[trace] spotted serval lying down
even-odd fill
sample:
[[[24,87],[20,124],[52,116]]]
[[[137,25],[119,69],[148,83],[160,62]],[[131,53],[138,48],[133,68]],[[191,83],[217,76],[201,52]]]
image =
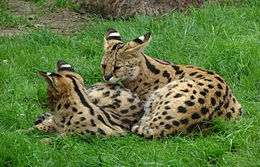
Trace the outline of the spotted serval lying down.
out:
[[[125,87],[136,93],[142,100],[147,101],[145,105],[145,113],[138,124],[133,127],[131,131],[140,135],[148,137],[155,136],[164,136],[168,134],[175,134],[175,132],[181,132],[188,135],[199,129],[206,130],[209,122],[215,117],[219,117],[223,119],[228,118],[236,118],[242,115],[242,110],[241,106],[233,95],[225,80],[215,72],[191,65],[177,65],[167,61],[154,58],[144,54],[143,50],[149,42],[150,38],[150,32],[130,42],[122,43],[120,35],[115,29],[108,29],[104,38],[104,48],[105,52],[101,64],[101,70],[103,74],[104,80],[111,83],[122,82]]]
[[[39,71],[40,76],[44,78],[47,83],[47,108],[53,112],[41,115],[35,122],[35,125],[38,129],[49,132],[55,133],[60,136],[70,133],[77,132],[85,135],[94,134],[98,136],[108,136],[114,134],[125,134],[126,130],[130,130],[132,125],[138,122],[143,114],[143,102],[133,93],[132,93],[127,89],[123,88],[117,84],[97,83],[86,89],[84,86],[84,82],[81,76],[67,63],[65,61],[59,60],[57,63],[56,73],[51,73]]]

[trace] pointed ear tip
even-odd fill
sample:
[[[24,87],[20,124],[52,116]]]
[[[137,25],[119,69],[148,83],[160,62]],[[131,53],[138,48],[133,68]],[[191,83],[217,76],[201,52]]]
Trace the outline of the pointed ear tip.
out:
[[[45,74],[46,72],[39,70],[38,69],[38,74]]]
[[[110,27],[107,29],[107,31],[112,30],[114,30],[114,28]]]
[[[65,61],[60,59],[61,60],[58,60],[56,64],[58,65],[67,64],[69,64]]]
[[[117,30],[113,28],[108,28],[106,32],[109,33],[117,32]]]

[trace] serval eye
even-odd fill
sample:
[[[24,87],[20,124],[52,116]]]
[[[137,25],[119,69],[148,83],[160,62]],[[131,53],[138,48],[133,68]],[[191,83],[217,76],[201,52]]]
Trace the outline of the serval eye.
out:
[[[106,67],[106,66],[107,65],[103,64],[101,65],[104,70]]]
[[[121,68],[121,66],[115,66],[115,67],[113,68],[117,70]]]
[[[114,68],[114,72],[115,71],[121,68],[120,66],[115,66]]]

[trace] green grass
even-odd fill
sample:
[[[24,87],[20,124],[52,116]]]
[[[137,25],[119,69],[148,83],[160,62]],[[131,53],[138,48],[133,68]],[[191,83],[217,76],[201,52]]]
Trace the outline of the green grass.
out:
[[[76,3],[69,0],[51,0],[53,1],[45,0],[24,0],[27,1],[34,2],[39,4],[40,6],[44,7],[48,6],[52,12],[56,11],[59,8],[65,8],[72,9],[76,11],[78,11],[78,7]]]
[[[26,26],[24,25],[29,25],[32,23],[24,17],[17,17],[13,15],[8,13],[9,7],[8,5],[7,5],[10,0],[0,0],[0,31],[1,29],[2,28],[11,27],[20,25],[20,28]]]
[[[173,14],[154,18],[144,17],[138,17],[125,21],[120,20],[110,21],[100,19],[92,22],[79,34],[72,34],[66,37],[43,30],[35,31],[29,34],[12,37],[0,37],[0,44],[0,136],[0,166],[260,166],[260,160],[260,70],[259,66],[260,62],[259,1],[245,1],[241,3],[205,6],[200,9],[192,9],[185,13],[174,12]],[[152,41],[144,52],[155,57],[168,60],[178,64],[192,64],[216,71],[224,77],[229,84],[234,94],[243,106],[244,110],[243,118],[238,121],[224,123],[219,121],[209,134],[196,137],[171,137],[161,140],[146,140],[130,133],[127,137],[89,138],[82,136],[70,136],[65,139],[56,138],[52,135],[35,130],[27,133],[16,132],[17,129],[26,129],[32,126],[34,121],[40,114],[48,111],[45,106],[46,100],[46,83],[37,75],[37,70],[54,72],[57,60],[62,59],[72,64],[83,77],[87,86],[102,80],[99,64],[103,54],[103,36],[108,27],[112,27],[120,31],[123,41],[129,41],[148,32],[152,32]],[[40,140],[50,136],[54,137],[53,142],[41,144]],[[2,18],[0,24],[4,24]],[[9,60],[5,64],[3,60]],[[95,42],[98,39],[100,43]]]

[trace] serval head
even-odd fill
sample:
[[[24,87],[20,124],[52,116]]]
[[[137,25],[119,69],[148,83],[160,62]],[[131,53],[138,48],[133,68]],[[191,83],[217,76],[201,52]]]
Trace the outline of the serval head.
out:
[[[104,47],[105,53],[102,59],[101,64],[101,69],[103,76],[104,80],[108,82],[114,83],[126,80],[134,80],[139,73],[140,71],[140,57],[142,52],[149,42],[151,38],[150,33],[148,33],[144,35],[129,42],[125,43],[122,42],[120,34],[114,29],[110,28],[111,29],[108,29],[104,37]]]

